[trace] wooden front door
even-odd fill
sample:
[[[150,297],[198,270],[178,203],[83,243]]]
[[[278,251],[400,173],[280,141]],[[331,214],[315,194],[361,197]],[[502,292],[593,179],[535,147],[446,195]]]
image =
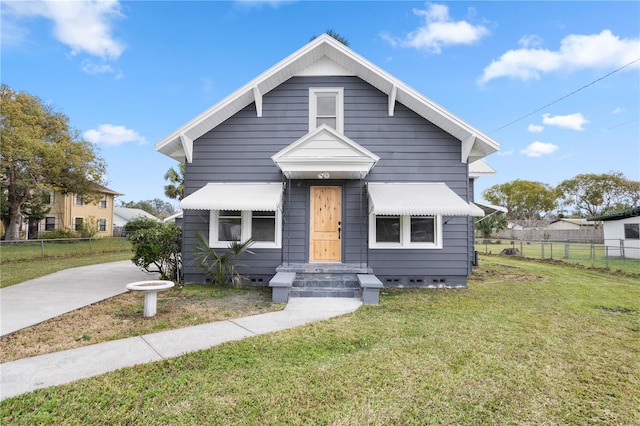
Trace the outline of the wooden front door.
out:
[[[340,186],[311,186],[310,191],[310,254],[309,258],[310,262],[341,262],[341,210],[342,212],[341,202],[342,198]]]

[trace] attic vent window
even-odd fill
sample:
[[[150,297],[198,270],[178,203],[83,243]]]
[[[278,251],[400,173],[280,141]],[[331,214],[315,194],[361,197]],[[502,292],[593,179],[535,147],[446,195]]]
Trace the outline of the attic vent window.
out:
[[[344,120],[344,107],[343,88],[309,88],[309,132],[313,131],[322,124],[326,124],[343,134]]]

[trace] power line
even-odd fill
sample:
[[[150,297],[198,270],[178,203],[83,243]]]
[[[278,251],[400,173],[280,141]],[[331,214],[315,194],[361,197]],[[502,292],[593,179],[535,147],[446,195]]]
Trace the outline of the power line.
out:
[[[639,61],[640,61],[640,58],[638,58],[607,74],[571,92],[566,95],[551,102],[535,110],[500,127],[488,133],[491,134],[503,129],[532,115],[548,107],[557,103],[582,90],[610,76]]]

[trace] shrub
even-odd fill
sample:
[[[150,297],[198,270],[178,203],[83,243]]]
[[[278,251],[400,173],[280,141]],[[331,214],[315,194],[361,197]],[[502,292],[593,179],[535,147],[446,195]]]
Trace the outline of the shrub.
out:
[[[75,232],[68,229],[56,229],[39,234],[39,239],[73,239],[78,238],[81,236]]]
[[[171,223],[160,223],[154,222],[154,226],[150,228],[145,228],[139,229],[133,234],[127,237],[132,244],[132,249],[134,253],[132,262],[147,272],[159,272],[161,279],[179,282],[181,278],[182,255],[181,251],[182,237],[182,229]]]
[[[139,230],[146,229],[151,229],[162,225],[162,223],[146,217],[139,217],[132,220],[125,224],[124,229],[126,236],[132,235]]]
[[[223,285],[230,284],[237,285],[241,283],[242,278],[236,269],[237,266],[236,261],[237,257],[246,252],[255,254],[247,249],[254,243],[251,239],[243,243],[232,241],[224,254],[220,254],[210,247],[207,236],[201,232],[196,235],[198,242],[194,251],[194,255],[200,268],[210,277],[211,281],[214,285]]]

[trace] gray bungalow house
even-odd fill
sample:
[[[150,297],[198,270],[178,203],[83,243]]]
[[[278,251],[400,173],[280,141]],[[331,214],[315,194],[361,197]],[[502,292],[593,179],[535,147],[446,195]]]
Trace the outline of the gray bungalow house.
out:
[[[292,285],[291,296],[359,295],[359,288],[351,289],[357,273],[385,286],[465,287],[474,261],[473,218],[484,214],[473,202],[473,179],[495,173],[481,158],[499,150],[499,144],[331,37],[323,35],[315,39],[158,142],[155,150],[185,164],[185,196],[182,201],[184,274],[185,282],[202,282],[206,278],[194,261],[193,250],[198,232],[206,233],[211,247],[223,250],[233,241],[253,239],[252,254],[242,258],[242,273],[250,285],[268,285],[277,273]]]

